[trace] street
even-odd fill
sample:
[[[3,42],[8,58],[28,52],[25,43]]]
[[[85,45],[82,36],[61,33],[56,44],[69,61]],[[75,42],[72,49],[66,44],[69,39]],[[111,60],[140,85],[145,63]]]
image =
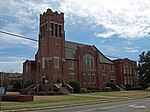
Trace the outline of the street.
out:
[[[37,111],[36,109],[36,112],[150,112],[150,98],[147,98],[143,99],[139,99],[127,101],[117,102],[108,103],[102,104],[98,104],[88,105],[75,107],[61,108],[53,109],[43,110],[39,110]],[[30,111],[33,112],[35,111]]]

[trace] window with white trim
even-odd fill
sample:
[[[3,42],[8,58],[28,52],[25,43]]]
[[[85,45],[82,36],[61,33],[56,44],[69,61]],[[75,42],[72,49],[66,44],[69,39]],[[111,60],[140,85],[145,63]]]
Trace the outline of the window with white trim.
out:
[[[130,67],[130,74],[132,74],[132,67]]]
[[[74,69],[74,61],[73,60],[69,60],[69,67],[70,69]]]
[[[127,66],[126,70],[127,68],[127,74],[129,74],[129,66]]]
[[[59,68],[59,57],[54,57],[54,68]]]
[[[104,63],[103,65],[102,63],[102,71],[105,71],[105,67],[106,68]]]
[[[82,76],[83,80],[83,84],[86,84],[87,82],[87,78],[86,73],[83,73],[83,78]]]
[[[104,84],[106,81],[106,74],[102,74],[102,80]]]
[[[87,54],[83,56],[83,65],[84,69],[94,69],[94,58],[89,54]]]
[[[127,83],[127,80],[125,76],[124,78],[124,85],[128,84]]]
[[[91,84],[91,74],[88,74],[88,84]]]
[[[95,84],[96,80],[95,78],[95,74],[92,74],[91,80],[92,84]]]
[[[45,57],[42,57],[42,68],[45,68]]]
[[[126,74],[126,66],[123,66],[123,73]]]
[[[114,65],[111,65],[111,70],[113,73],[114,69]]]

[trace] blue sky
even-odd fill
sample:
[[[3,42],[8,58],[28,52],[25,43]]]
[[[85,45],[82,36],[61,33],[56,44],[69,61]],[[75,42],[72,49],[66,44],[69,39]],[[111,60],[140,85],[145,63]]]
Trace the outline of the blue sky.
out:
[[[143,51],[148,51],[150,47],[150,4],[149,0],[102,0],[6,0],[1,0],[0,7],[0,30],[9,32],[29,37],[34,39],[38,39],[39,23],[39,15],[46,11],[49,8],[54,11],[63,12],[65,15],[65,30],[66,40],[93,45],[94,45],[104,54],[108,56],[116,57],[121,58],[128,58],[133,60],[138,61],[139,54]],[[22,64],[26,59],[33,60],[37,49],[37,43],[32,41],[26,40],[11,36],[0,33],[0,71],[12,72],[22,72]],[[115,59],[116,58],[107,57],[111,59]]]

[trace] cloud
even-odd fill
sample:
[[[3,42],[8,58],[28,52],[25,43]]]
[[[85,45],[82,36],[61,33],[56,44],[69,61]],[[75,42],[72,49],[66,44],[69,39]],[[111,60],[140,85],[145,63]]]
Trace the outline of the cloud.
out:
[[[139,52],[139,51],[136,46],[135,48],[132,47],[125,47],[123,48],[127,51],[126,52],[134,53]]]
[[[60,8],[67,16],[65,17],[69,17],[69,15],[80,16],[78,17],[85,18],[89,18],[89,21],[91,21],[95,24],[92,25],[96,25],[103,26],[104,29],[105,27],[105,32],[97,32],[96,35],[98,37],[110,38],[111,37],[114,35],[118,35],[119,38],[122,38],[131,40],[148,37],[150,36],[150,10],[150,1],[148,0],[122,0],[112,0],[114,1],[108,0],[104,0],[106,1],[100,0],[92,0],[94,1],[88,0],[82,0],[78,1],[72,0],[63,0],[61,3]]]
[[[1,62],[0,67],[0,71],[8,72],[12,71],[22,73],[23,66],[22,68],[23,64],[23,61],[7,62],[8,61],[4,62]]]
[[[0,67],[0,71],[8,72],[11,71],[22,73],[23,71],[22,72],[23,68],[23,62],[27,59],[29,58],[25,57],[21,57],[11,56],[7,56],[3,57],[5,56],[0,56],[0,64],[1,62]]]
[[[97,37],[110,38],[116,33],[114,32],[107,32],[105,33],[96,33],[95,36]]]

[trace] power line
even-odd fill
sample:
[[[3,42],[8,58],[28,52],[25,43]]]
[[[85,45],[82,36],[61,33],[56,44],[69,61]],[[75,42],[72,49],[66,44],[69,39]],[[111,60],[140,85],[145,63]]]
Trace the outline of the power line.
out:
[[[29,40],[38,42],[38,40],[30,38],[16,34],[14,34],[9,32],[3,31],[0,30],[0,34],[1,33],[13,36],[18,37],[20,38]]]
[[[1,33],[13,36],[24,39],[36,42],[40,42],[38,40],[34,39],[24,36],[23,36],[16,34],[4,31],[0,30],[0,34]],[[72,50],[77,50],[77,49],[69,47],[67,47],[65,46],[64,48]],[[104,55],[111,58],[119,58],[119,57],[107,55]],[[62,47],[61,45],[57,45],[57,46]],[[49,44],[53,44],[51,43],[47,43]],[[55,43],[52,43],[54,44],[55,46]]]

